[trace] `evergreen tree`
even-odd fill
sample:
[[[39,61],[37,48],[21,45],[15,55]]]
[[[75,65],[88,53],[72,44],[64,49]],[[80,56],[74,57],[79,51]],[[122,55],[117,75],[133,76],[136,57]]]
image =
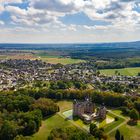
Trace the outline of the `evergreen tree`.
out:
[[[124,140],[124,136],[122,134],[121,139],[122,140]]]
[[[117,128],[115,136],[115,140],[121,140],[121,135],[119,130]]]

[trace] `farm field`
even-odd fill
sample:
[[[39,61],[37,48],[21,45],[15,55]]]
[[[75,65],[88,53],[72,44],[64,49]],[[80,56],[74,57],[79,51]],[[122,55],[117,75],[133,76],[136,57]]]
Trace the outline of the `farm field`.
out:
[[[46,62],[49,63],[55,64],[60,63],[65,65],[67,64],[71,64],[83,62],[85,61],[78,59],[74,59],[61,57],[57,57],[53,56],[48,57],[44,56],[46,57],[39,57],[40,60],[41,58],[41,60]]]
[[[28,53],[24,53],[20,54],[16,53],[18,54],[10,54],[4,55],[0,55],[0,60],[5,59],[28,59],[33,60],[37,59],[37,57],[29,53],[28,55]]]
[[[135,68],[130,68],[116,69],[108,69],[100,70],[100,73],[106,75],[115,75],[115,71],[119,71],[117,72],[121,74],[120,75],[132,76],[136,76],[140,71],[140,67],[133,67]]]
[[[74,59],[67,57],[63,57],[58,54],[51,55],[47,54],[43,54],[35,51],[31,52],[8,52],[4,54],[0,54],[0,60],[7,59],[27,59],[34,60],[36,59],[44,61],[48,63],[50,63],[55,64],[60,63],[64,65],[68,64],[72,64],[76,63],[85,62],[84,60],[78,59]]]

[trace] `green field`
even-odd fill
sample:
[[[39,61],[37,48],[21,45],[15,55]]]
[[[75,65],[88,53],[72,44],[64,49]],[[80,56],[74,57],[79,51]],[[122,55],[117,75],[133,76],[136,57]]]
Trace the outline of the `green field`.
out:
[[[118,71],[121,75],[132,76],[136,76],[140,71],[140,67],[136,67],[134,68],[130,68],[116,69],[108,69],[100,70],[100,73],[106,75],[115,75],[115,71]]]
[[[42,125],[37,133],[32,136],[31,140],[47,140],[47,136],[48,137],[50,133],[53,128],[60,127],[60,128],[63,127],[63,128],[65,127],[69,127],[73,126],[74,128],[74,125],[68,121],[66,120],[58,114],[57,114],[53,116],[43,121],[42,120]],[[70,109],[72,106],[72,102],[68,101],[60,101],[61,102],[58,102],[59,107],[60,105],[60,112]]]
[[[60,101],[57,103],[60,109],[60,112],[62,112],[72,109],[73,103],[72,101],[67,101],[63,100],[65,101]]]
[[[47,119],[42,122],[42,125],[37,133],[32,136],[32,140],[47,140],[47,138],[49,135],[52,129],[57,127],[59,128],[63,127],[61,128],[73,126],[69,121],[65,120],[60,116],[57,114]]]
[[[85,62],[83,60],[77,59],[66,58],[62,57],[48,56],[42,56],[44,57],[39,57],[40,60],[41,58],[41,60],[46,62],[49,63],[55,64],[60,63],[65,65],[68,64],[72,64],[76,63]]]
[[[120,131],[123,136],[124,134],[124,139],[127,140],[139,140],[140,138],[140,121],[137,126],[130,126],[126,124],[125,124],[119,128]],[[111,140],[116,140],[114,139],[115,133],[116,132],[112,132],[110,136],[111,136]]]

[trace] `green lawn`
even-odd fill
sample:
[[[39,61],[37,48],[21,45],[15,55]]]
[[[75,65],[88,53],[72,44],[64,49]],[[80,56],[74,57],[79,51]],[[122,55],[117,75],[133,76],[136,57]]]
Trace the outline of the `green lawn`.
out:
[[[43,121],[42,120],[42,125],[37,133],[32,136],[31,140],[47,140],[47,138],[49,135],[52,129],[58,127],[60,128],[63,127],[61,128],[73,126],[69,121],[65,120],[60,116],[57,114],[53,116]]]
[[[72,101],[64,101],[66,100],[57,102],[57,103],[60,108],[61,113],[62,112],[72,109],[73,103]]]
[[[130,126],[126,124],[125,124],[119,128],[119,129],[122,135],[123,134],[124,135],[124,139],[127,140],[140,140],[140,121],[137,126]],[[116,132],[112,132],[110,136],[111,136],[111,140],[116,140],[114,139],[115,133]]]
[[[66,120],[61,116],[58,114],[57,114],[53,116],[43,121],[42,120],[42,125],[37,133],[33,135],[31,140],[47,140],[47,138],[49,135],[52,129],[58,127],[69,127],[73,126],[74,128],[74,125],[70,122]],[[65,111],[72,108],[72,102],[70,101],[60,101],[57,103],[60,107],[60,111]]]
[[[111,111],[112,112],[108,112],[106,119],[102,121],[95,121],[94,119],[93,123],[94,123],[100,128],[104,128],[107,133],[119,125],[125,121],[125,119],[121,118],[123,116],[119,117],[118,117],[118,121],[115,121],[115,117],[117,117],[117,115],[120,115],[116,113],[115,112],[118,111],[116,112],[120,113],[118,109],[117,111],[116,109],[114,113]],[[66,110],[68,111],[61,112],[63,116],[70,119],[75,125],[80,127],[81,128],[86,129],[84,130],[89,131],[89,125],[85,124],[81,119],[73,120],[72,117],[72,110]]]
[[[101,74],[110,75],[115,75],[115,71],[117,71],[122,75],[135,76],[139,73],[137,72],[140,72],[140,67],[134,67],[136,68],[131,68],[117,69],[108,69],[100,70]]]

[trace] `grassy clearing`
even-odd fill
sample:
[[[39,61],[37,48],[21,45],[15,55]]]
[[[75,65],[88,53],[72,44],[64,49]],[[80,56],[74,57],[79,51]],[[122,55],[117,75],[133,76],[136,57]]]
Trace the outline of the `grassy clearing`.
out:
[[[120,131],[123,136],[124,134],[124,139],[129,140],[139,140],[140,138],[140,122],[136,125],[138,126],[130,126],[126,124],[125,124],[119,128]],[[111,136],[111,140],[116,140],[114,139],[115,133],[116,132],[112,132],[110,136]]]
[[[134,68],[130,68],[116,69],[110,69],[100,70],[101,74],[108,75],[115,75],[115,71],[117,71],[122,75],[135,76],[139,73],[137,72],[140,72],[140,67],[136,67]]]
[[[67,101],[63,100],[65,101],[60,101],[56,104],[58,104],[60,108],[61,113],[62,112],[72,109],[73,103],[72,101]]]
[[[61,128],[68,127],[72,127],[70,126],[74,127],[69,121],[65,120],[60,116],[57,114],[47,119],[42,122],[42,125],[37,133],[33,135],[34,136],[30,139],[33,140],[47,140],[47,138],[49,135],[52,129],[57,127]]]
[[[67,127],[75,127],[72,123],[67,120],[66,120],[63,118],[58,114],[57,114],[53,116],[43,121],[42,120],[42,125],[37,133],[32,136],[31,140],[47,140],[47,138],[49,135],[52,129],[56,128],[57,127],[61,128],[62,126],[62,128]],[[72,108],[72,102],[70,101],[59,101],[58,104],[60,107],[60,111],[65,111]]]

